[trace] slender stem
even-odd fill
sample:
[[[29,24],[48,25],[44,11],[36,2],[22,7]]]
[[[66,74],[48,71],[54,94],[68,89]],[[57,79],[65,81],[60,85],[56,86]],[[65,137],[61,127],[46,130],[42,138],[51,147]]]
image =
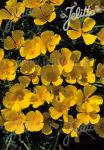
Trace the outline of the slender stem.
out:
[[[12,141],[13,133],[12,134],[11,132],[10,137],[8,140],[7,145],[5,150],[8,150],[11,142]]]
[[[55,143],[53,150],[57,150],[56,149],[58,142],[60,134],[60,129],[57,134],[56,140]]]
[[[19,140],[21,144],[23,144],[26,149],[26,150],[30,150],[30,149],[22,139],[21,141],[21,136],[19,136]]]
[[[97,26],[93,27],[95,28],[99,28],[104,27],[104,25],[99,25]]]
[[[95,138],[87,132],[83,132],[86,134],[92,139],[95,140]]]

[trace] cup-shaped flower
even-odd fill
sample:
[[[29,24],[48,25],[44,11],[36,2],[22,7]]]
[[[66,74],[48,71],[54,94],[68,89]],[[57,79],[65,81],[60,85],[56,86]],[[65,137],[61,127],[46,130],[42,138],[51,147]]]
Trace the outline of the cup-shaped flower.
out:
[[[35,112],[33,111],[28,112],[26,115],[26,120],[25,125],[27,130],[31,132],[35,132],[33,131],[37,132],[41,130],[43,128],[44,124],[44,119],[43,115],[40,111],[36,110]]]
[[[47,50],[48,51],[50,52],[54,51],[54,50],[59,43],[61,39],[61,36],[58,34],[54,34],[54,32],[49,30],[42,32],[41,35],[41,39],[45,46],[46,50],[41,52],[43,53],[41,54],[45,54]]]
[[[16,84],[14,85],[10,88],[9,93],[8,91],[3,99],[3,103],[6,108],[11,109],[17,111],[19,111],[28,107],[29,107],[32,95],[33,95],[33,93],[27,89],[26,89],[20,84]]]
[[[21,16],[25,11],[25,7],[24,3],[20,2],[17,2],[17,0],[8,0],[6,3],[6,4],[5,8],[0,9],[0,16],[2,20],[11,20],[13,22],[17,22]]]
[[[73,40],[75,40],[81,37],[82,36],[84,41],[86,45],[89,45],[94,43],[97,37],[96,36],[89,33],[89,31],[91,31],[93,27],[94,27],[96,22],[95,21],[94,19],[87,17],[86,19],[85,17],[83,24],[82,25],[82,29],[81,27],[81,23],[79,19],[75,19],[71,20],[71,23],[70,21],[69,25],[71,29],[70,28],[67,32],[67,34],[69,37],[70,38]]]
[[[3,80],[7,80],[11,81],[15,79],[16,74],[17,64],[15,60],[9,59],[2,59],[0,62],[0,79]]]
[[[61,54],[59,51],[55,51],[51,53],[50,59],[52,63],[53,64],[58,66],[61,71],[63,71],[63,70],[68,73],[71,72],[74,66],[74,62],[71,58],[71,54],[72,54],[70,50],[67,48],[62,48],[61,50]]]
[[[31,12],[30,13],[31,16],[35,18],[34,21],[35,24],[38,25],[43,25],[48,22],[52,22],[56,17],[56,14],[54,10],[55,10],[54,6],[48,3],[46,3],[44,4],[38,8],[33,8]]]
[[[35,70],[35,65],[34,61],[27,60],[23,60],[20,65],[20,72],[25,75],[29,75],[33,73]]]
[[[41,73],[41,80],[44,85],[49,85],[51,82],[53,85],[57,85],[55,86],[62,84],[63,81],[61,77],[60,78],[61,73],[58,67],[59,66],[53,65],[47,65],[43,67]]]
[[[24,133],[25,129],[24,122],[25,124],[25,116],[23,112],[17,112],[13,110],[6,109],[2,109],[1,112],[2,116],[4,120],[4,126],[6,131],[11,132],[15,132],[16,134],[20,134]]]
[[[23,47],[24,41],[24,32],[21,30],[15,30],[13,31],[12,32],[12,38],[11,36],[7,36],[5,40],[4,38],[4,47],[6,50],[19,49],[22,45]]]
[[[53,96],[52,94],[51,96],[51,94],[47,87],[42,85],[43,86],[36,86],[34,89],[34,95],[31,100],[31,104],[32,104],[34,108],[38,108],[40,106],[44,104],[44,102],[47,102],[49,105],[52,100]]]
[[[80,120],[76,118],[72,118],[74,117],[72,115],[68,115],[67,118],[67,120],[65,116],[64,115],[65,120],[64,118],[64,124],[62,130],[62,131],[67,134],[70,134],[71,137],[78,137],[78,130],[81,124]]]

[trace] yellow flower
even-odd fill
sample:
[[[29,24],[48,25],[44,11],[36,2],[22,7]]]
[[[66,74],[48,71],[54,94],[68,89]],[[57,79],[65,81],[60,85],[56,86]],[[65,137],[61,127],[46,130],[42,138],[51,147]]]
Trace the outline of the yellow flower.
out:
[[[1,9],[0,12],[0,16],[2,20],[7,20],[8,19],[12,21],[13,22],[17,22],[21,16],[25,11],[25,5],[21,2],[17,2],[17,0],[8,0],[6,3],[5,9]]]
[[[66,116],[64,120],[64,125],[62,129],[63,132],[67,134],[70,134],[71,137],[78,137],[78,130],[81,124],[80,120],[78,119],[74,119],[72,115],[68,115],[66,120]]]
[[[28,60],[30,59],[33,59],[37,57],[41,54],[41,51],[43,51],[43,47],[40,46],[44,46],[40,44],[41,39],[40,38],[36,36],[37,37],[35,37],[32,39],[27,39],[24,44],[24,47],[21,47],[20,50],[20,54],[22,57],[26,57],[24,58]]]
[[[71,85],[67,85],[64,89],[65,90],[61,90],[63,91],[61,92],[64,97],[66,101],[68,101],[69,106],[71,107],[75,105],[77,101],[76,102],[77,98],[77,88],[75,86]],[[62,102],[64,100],[63,98]]]
[[[70,84],[75,84],[80,77],[81,76],[82,68],[80,65],[76,64],[75,64],[72,71],[68,73],[64,72],[63,73],[64,78],[65,76],[65,81]]]
[[[15,79],[16,73],[17,65],[15,61],[15,60],[10,59],[12,60],[6,59],[2,59],[0,62],[0,79],[3,80],[7,80],[11,81]]]
[[[94,59],[89,59],[86,57],[85,57],[80,61],[79,62],[80,57],[80,53],[77,51],[76,50],[74,55],[72,54],[71,58],[74,62],[74,66],[72,71],[68,73],[67,74],[64,70],[63,72],[64,73],[62,73],[65,78],[65,80],[67,83],[74,84],[77,82],[81,85],[85,85],[89,83],[94,83],[95,81],[95,74],[93,72]],[[77,58],[75,54],[79,54],[79,58]],[[75,60],[76,58],[76,62]]]
[[[69,26],[73,29],[67,31],[67,34],[69,37],[70,38],[73,40],[80,38],[82,36],[84,40],[84,41],[86,44],[87,45],[93,44],[95,42],[96,38],[96,36],[89,33],[88,32],[92,30],[92,29],[95,25],[95,20],[91,18],[87,17],[88,18],[85,18],[82,26],[82,30],[81,27],[81,23],[79,19],[71,20],[71,22]]]
[[[30,79],[28,76],[19,76],[18,79],[20,83],[23,87],[28,87],[29,84],[31,80]]]
[[[99,79],[100,77],[100,81],[103,85],[104,83],[104,64],[99,63],[97,66],[96,75]]]
[[[54,65],[47,65],[43,67],[41,73],[41,80],[44,85],[49,85],[51,82],[53,85],[57,85],[55,86],[62,84],[63,81],[61,77],[59,76],[61,75],[60,71],[58,67]]]
[[[44,4],[47,0],[25,0],[23,1],[26,7],[29,8],[35,8],[39,7]]]
[[[44,44],[46,48],[46,51],[47,49],[50,53],[51,52],[55,49],[56,45],[58,45],[61,39],[61,36],[57,34],[54,34],[54,32],[49,30],[42,32],[41,35],[41,39]],[[45,52],[44,55],[46,52],[45,50]]]
[[[12,86],[9,91],[8,91],[3,99],[3,103],[6,108],[11,109],[17,111],[19,111],[28,107],[29,107],[31,99],[33,95],[33,93],[27,89],[26,89],[20,84],[16,84]]]
[[[88,110],[85,110],[81,111],[81,112],[77,114],[77,118],[83,123],[87,125],[87,124],[91,123],[92,124],[97,124],[98,123],[100,119],[100,115],[93,111],[91,112],[86,111]]]
[[[50,107],[49,110],[50,115],[52,119],[57,120],[58,119],[65,114],[66,114],[70,107],[69,101],[66,99],[63,100],[63,101],[55,99],[52,101],[52,105],[54,105]],[[61,97],[60,98],[61,100]]]
[[[58,86],[51,86],[47,87],[50,89],[51,93],[53,93],[54,97],[55,98],[59,97],[60,93],[64,90],[64,87],[60,85]]]
[[[34,96],[32,97],[31,104],[32,104],[34,108],[38,108],[40,106],[44,104],[44,102],[47,102],[49,105],[50,103],[51,102],[53,97],[48,90],[46,86],[36,86],[34,89]]]
[[[20,65],[20,72],[25,75],[29,75],[33,73],[35,70],[35,65],[34,61],[27,60],[23,60],[21,64]]]
[[[67,83],[74,84],[76,83],[78,78],[79,78],[82,71],[82,68],[79,63],[81,55],[81,52],[77,50],[73,51],[72,51],[70,59],[74,62],[74,65],[72,70],[70,70],[72,71],[68,73],[64,71],[62,72],[64,73],[62,73],[65,78],[65,80]]]
[[[63,0],[50,0],[51,3],[55,6],[59,6],[65,1]]]
[[[94,59],[89,59],[86,57],[85,57],[80,61],[80,65],[82,69],[80,76],[77,81],[80,85],[85,85],[89,83],[94,83],[95,81],[95,74],[93,73]]]
[[[44,125],[42,131],[42,133],[46,135],[50,135],[52,132],[52,128],[57,129],[59,128],[59,126],[56,122],[55,124],[55,121],[51,120],[50,117],[49,113],[45,112],[44,114],[43,112],[44,120]]]
[[[35,24],[38,25],[43,25],[48,22],[52,22],[56,17],[56,14],[54,10],[55,10],[54,6],[48,3],[46,3],[44,4],[38,8],[33,8],[31,12],[30,13],[31,16],[35,18],[34,21]]]
[[[29,76],[30,80],[31,78],[32,84],[38,84],[39,82],[41,70],[41,67],[39,65],[35,65],[35,71],[30,75]]]
[[[4,57],[4,53],[3,49],[0,48],[0,62]]]
[[[81,56],[81,52],[78,50],[73,50],[75,51],[72,51],[71,55],[71,59],[75,62],[73,63],[77,63],[75,64],[79,63]]]
[[[61,54],[59,51],[55,51],[51,54],[50,59],[52,63],[53,64],[58,66],[60,70],[62,70],[63,72],[63,70],[68,73],[71,72],[74,66],[74,62],[71,58],[71,51],[67,48],[62,48],[61,50]]]
[[[104,117],[100,118],[100,120],[94,127],[96,133],[102,138],[104,138]]]
[[[27,130],[32,132],[35,131],[35,132],[39,131],[43,128],[44,124],[43,122],[44,120],[42,113],[40,111],[36,110],[35,112],[33,111],[28,112],[26,115],[26,120],[25,125]]]
[[[102,97],[97,95],[93,95],[96,90],[96,87],[93,85],[88,84],[84,86],[83,91],[83,93],[81,89],[79,91],[78,89],[77,96],[77,105],[79,105],[84,102],[88,102],[88,106],[89,104],[93,107],[94,105],[95,107],[91,109],[98,111],[99,111],[99,109],[98,105],[101,105],[103,102],[103,98]],[[89,109],[88,111],[90,111]]]
[[[24,43],[24,32],[20,30],[15,30],[13,31],[12,32],[12,38],[11,36],[7,36],[5,40],[4,38],[4,47],[6,50],[19,49]]]
[[[15,132],[16,134],[20,134],[24,133],[25,129],[24,122],[25,124],[25,114],[24,116],[23,112],[15,112],[14,110],[4,109],[2,110],[1,111],[2,115],[5,121],[4,124],[5,130],[9,132]]]
[[[85,86],[84,87],[84,95],[80,90],[77,96],[78,97],[77,101],[78,99],[78,103],[76,103],[80,106],[77,107],[77,111],[80,113],[77,114],[77,118],[81,120],[82,122],[83,123],[88,124],[89,122],[93,124],[99,123],[98,122],[100,118],[100,116],[101,115],[97,114],[100,110],[99,104],[100,106],[103,102],[103,100],[101,96],[99,96],[95,95],[91,96],[96,90],[96,87],[92,85],[87,85]]]
[[[103,28],[97,33],[97,37],[100,42],[101,45],[104,45],[104,28]]]

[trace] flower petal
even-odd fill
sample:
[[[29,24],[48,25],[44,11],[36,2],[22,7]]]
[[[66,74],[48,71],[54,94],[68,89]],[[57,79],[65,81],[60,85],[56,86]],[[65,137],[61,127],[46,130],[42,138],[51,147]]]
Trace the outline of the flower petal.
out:
[[[84,19],[82,30],[83,32],[87,32],[91,31],[93,27],[94,27],[96,23],[94,19],[88,17]]]
[[[97,37],[97,36],[87,33],[83,33],[82,36],[86,45],[89,45],[94,43]]]
[[[78,39],[80,36],[81,38],[81,32],[72,30],[68,30],[67,33],[67,34],[69,37],[70,38],[73,40]]]

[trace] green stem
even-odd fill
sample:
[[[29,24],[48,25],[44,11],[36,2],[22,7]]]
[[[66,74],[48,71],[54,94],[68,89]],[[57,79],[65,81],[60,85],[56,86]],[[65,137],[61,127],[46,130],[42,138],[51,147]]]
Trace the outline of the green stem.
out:
[[[11,142],[12,141],[13,133],[12,134],[11,132],[10,137],[8,140],[7,145],[5,150],[8,150]]]
[[[56,140],[55,143],[53,150],[57,150],[56,149],[58,142],[60,134],[60,129],[57,134]]]
[[[26,149],[26,150],[30,150],[30,149],[22,139],[21,141],[21,136],[19,136],[19,140],[21,144],[23,144]]]
[[[99,25],[97,26],[93,27],[95,28],[99,28],[104,27],[104,25]]]

